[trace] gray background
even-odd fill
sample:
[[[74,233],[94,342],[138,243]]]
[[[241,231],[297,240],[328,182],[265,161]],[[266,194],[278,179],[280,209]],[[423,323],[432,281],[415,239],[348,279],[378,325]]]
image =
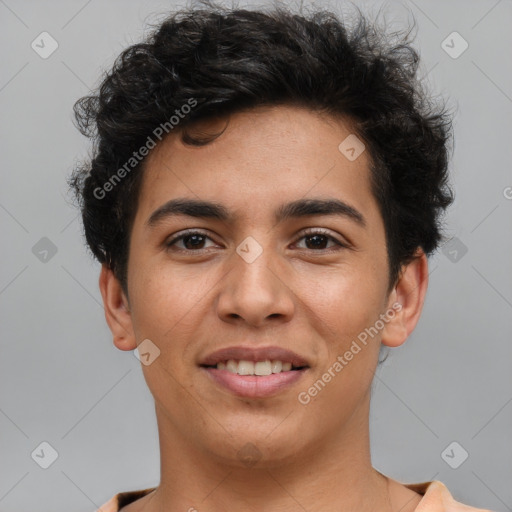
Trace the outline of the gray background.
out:
[[[83,247],[79,220],[67,194],[66,177],[78,160],[87,156],[88,143],[72,125],[72,104],[98,83],[101,69],[107,69],[123,48],[139,40],[147,30],[146,22],[155,22],[176,3],[160,1],[30,1],[0,0],[0,34],[2,57],[0,89],[2,155],[0,209],[3,246],[0,273],[1,341],[0,377],[0,512],[92,511],[117,492],[153,486],[159,483],[158,439],[152,399],[135,355],[115,349],[105,322],[97,283],[99,268]],[[510,59],[512,10],[511,0],[406,1],[400,2],[359,2],[369,14],[384,6],[390,25],[403,26],[412,12],[418,23],[417,47],[421,50],[423,74],[433,90],[451,98],[451,105],[457,109],[455,150],[451,167],[457,199],[446,218],[446,234],[456,238],[430,259],[431,280],[423,316],[407,343],[394,351],[376,375],[371,417],[372,453],[375,468],[405,483],[436,479],[443,481],[458,500],[497,511],[512,510],[512,320],[512,199],[512,142],[512,68]],[[60,46],[48,59],[42,59],[30,46],[42,31],[48,31]],[[59,457],[48,469],[42,469],[30,455],[45,441],[56,449]],[[455,60],[440,45],[455,30],[469,43],[469,48]],[[470,457],[455,470],[440,456],[453,440],[460,444],[450,454],[452,464],[460,462],[463,448]],[[342,4],[321,2],[339,11]],[[53,255],[48,242],[46,236],[58,251]],[[460,39],[451,45],[460,48]]]

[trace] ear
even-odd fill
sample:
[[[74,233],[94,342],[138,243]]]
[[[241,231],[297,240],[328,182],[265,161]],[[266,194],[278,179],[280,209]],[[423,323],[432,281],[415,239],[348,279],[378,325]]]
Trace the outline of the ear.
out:
[[[99,285],[104,305],[105,317],[113,336],[113,343],[118,349],[127,351],[134,350],[137,346],[133,329],[132,320],[129,307],[129,303],[120,283],[110,268],[103,263],[99,279]]]
[[[423,250],[418,249],[412,261],[403,267],[396,285],[389,295],[387,312],[395,311],[394,317],[388,313],[389,320],[386,324],[382,332],[381,344],[391,347],[396,347],[402,345],[406,340],[409,335],[414,329],[420,317],[428,285],[428,263],[427,258]]]

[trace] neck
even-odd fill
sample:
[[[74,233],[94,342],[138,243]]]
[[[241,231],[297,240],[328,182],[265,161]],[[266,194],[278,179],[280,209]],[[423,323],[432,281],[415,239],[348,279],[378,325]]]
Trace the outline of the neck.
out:
[[[178,433],[167,415],[157,406],[156,410],[159,430],[161,461],[161,483],[144,508],[145,512],[168,511],[179,511],[219,512],[231,509],[252,512],[275,510],[290,512],[305,510],[309,512],[330,511],[336,512],[356,510],[360,512],[379,510],[383,512],[391,512],[392,508],[389,495],[387,479],[371,467],[368,424],[369,398],[352,417],[346,426],[330,438],[323,438],[321,443],[279,461],[260,459],[254,467],[243,467],[239,460],[230,464],[208,455],[189,439]]]

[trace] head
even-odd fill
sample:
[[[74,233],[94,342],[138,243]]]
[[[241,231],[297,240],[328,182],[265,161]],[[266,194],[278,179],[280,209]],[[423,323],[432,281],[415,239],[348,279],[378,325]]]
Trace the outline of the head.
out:
[[[265,12],[211,8],[195,11],[171,14],[146,40],[123,51],[95,94],[78,100],[74,108],[80,130],[96,141],[93,158],[74,172],[70,181],[80,200],[87,244],[102,266],[100,282],[107,319],[117,347],[129,351],[148,338],[161,354],[143,371],[158,408],[181,437],[221,458],[231,458],[249,441],[265,455],[271,444],[274,459],[286,460],[300,437],[304,449],[317,449],[321,441],[347,430],[356,410],[364,410],[381,345],[401,346],[418,321],[427,287],[427,258],[441,242],[440,216],[454,198],[447,184],[449,119],[444,107],[434,104],[417,81],[418,56],[407,39],[391,40],[362,17],[349,29],[330,13],[320,12],[304,18],[280,8]],[[254,348],[276,346],[295,352],[304,362],[298,383],[265,397],[240,397],[216,384],[206,373],[210,355],[218,349],[241,345]],[[284,410],[293,412],[293,417],[268,439],[268,434],[285,417]],[[215,404],[213,417],[203,411]]]

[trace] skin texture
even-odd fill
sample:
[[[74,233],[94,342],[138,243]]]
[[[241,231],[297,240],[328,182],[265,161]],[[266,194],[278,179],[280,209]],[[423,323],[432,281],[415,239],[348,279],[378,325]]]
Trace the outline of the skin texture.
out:
[[[352,163],[337,148],[352,131],[348,122],[289,105],[254,109],[232,115],[230,119],[205,122],[196,128],[202,132],[225,130],[214,142],[202,147],[187,146],[173,133],[148,155],[130,244],[127,297],[110,269],[102,267],[100,287],[115,346],[121,350],[133,350],[146,338],[160,348],[160,356],[142,371],[155,401],[161,453],[161,482],[156,491],[124,508],[128,511],[187,510],[194,506],[200,512],[232,510],[258,511],[368,511],[372,510],[406,512],[415,508],[421,496],[376,472],[371,466],[369,440],[369,409],[371,384],[381,344],[396,348],[406,340],[419,319],[428,283],[428,262],[422,251],[404,269],[396,285],[388,296],[388,268],[383,221],[370,188],[369,154],[365,151]],[[261,399],[240,398],[213,383],[198,366],[200,359],[217,349],[235,345],[258,346],[278,345],[306,357],[310,367],[297,383],[272,397]],[[304,198],[335,198],[345,201],[364,215],[366,228],[345,217],[319,215],[274,223],[274,210],[281,204]],[[231,222],[182,216],[166,219],[151,229],[144,224],[154,211],[169,200],[181,197],[217,201],[238,217]],[[297,401],[298,393],[311,387],[351,345],[352,341],[398,301],[402,308],[306,406]],[[249,264],[235,250],[248,235],[256,239],[264,252]],[[190,227],[207,234],[197,248],[184,239],[167,248],[165,242]],[[328,238],[321,238],[320,248],[303,235],[306,228],[322,228],[348,248],[338,246]],[[250,442],[256,447],[259,461],[249,468],[237,453]]]

